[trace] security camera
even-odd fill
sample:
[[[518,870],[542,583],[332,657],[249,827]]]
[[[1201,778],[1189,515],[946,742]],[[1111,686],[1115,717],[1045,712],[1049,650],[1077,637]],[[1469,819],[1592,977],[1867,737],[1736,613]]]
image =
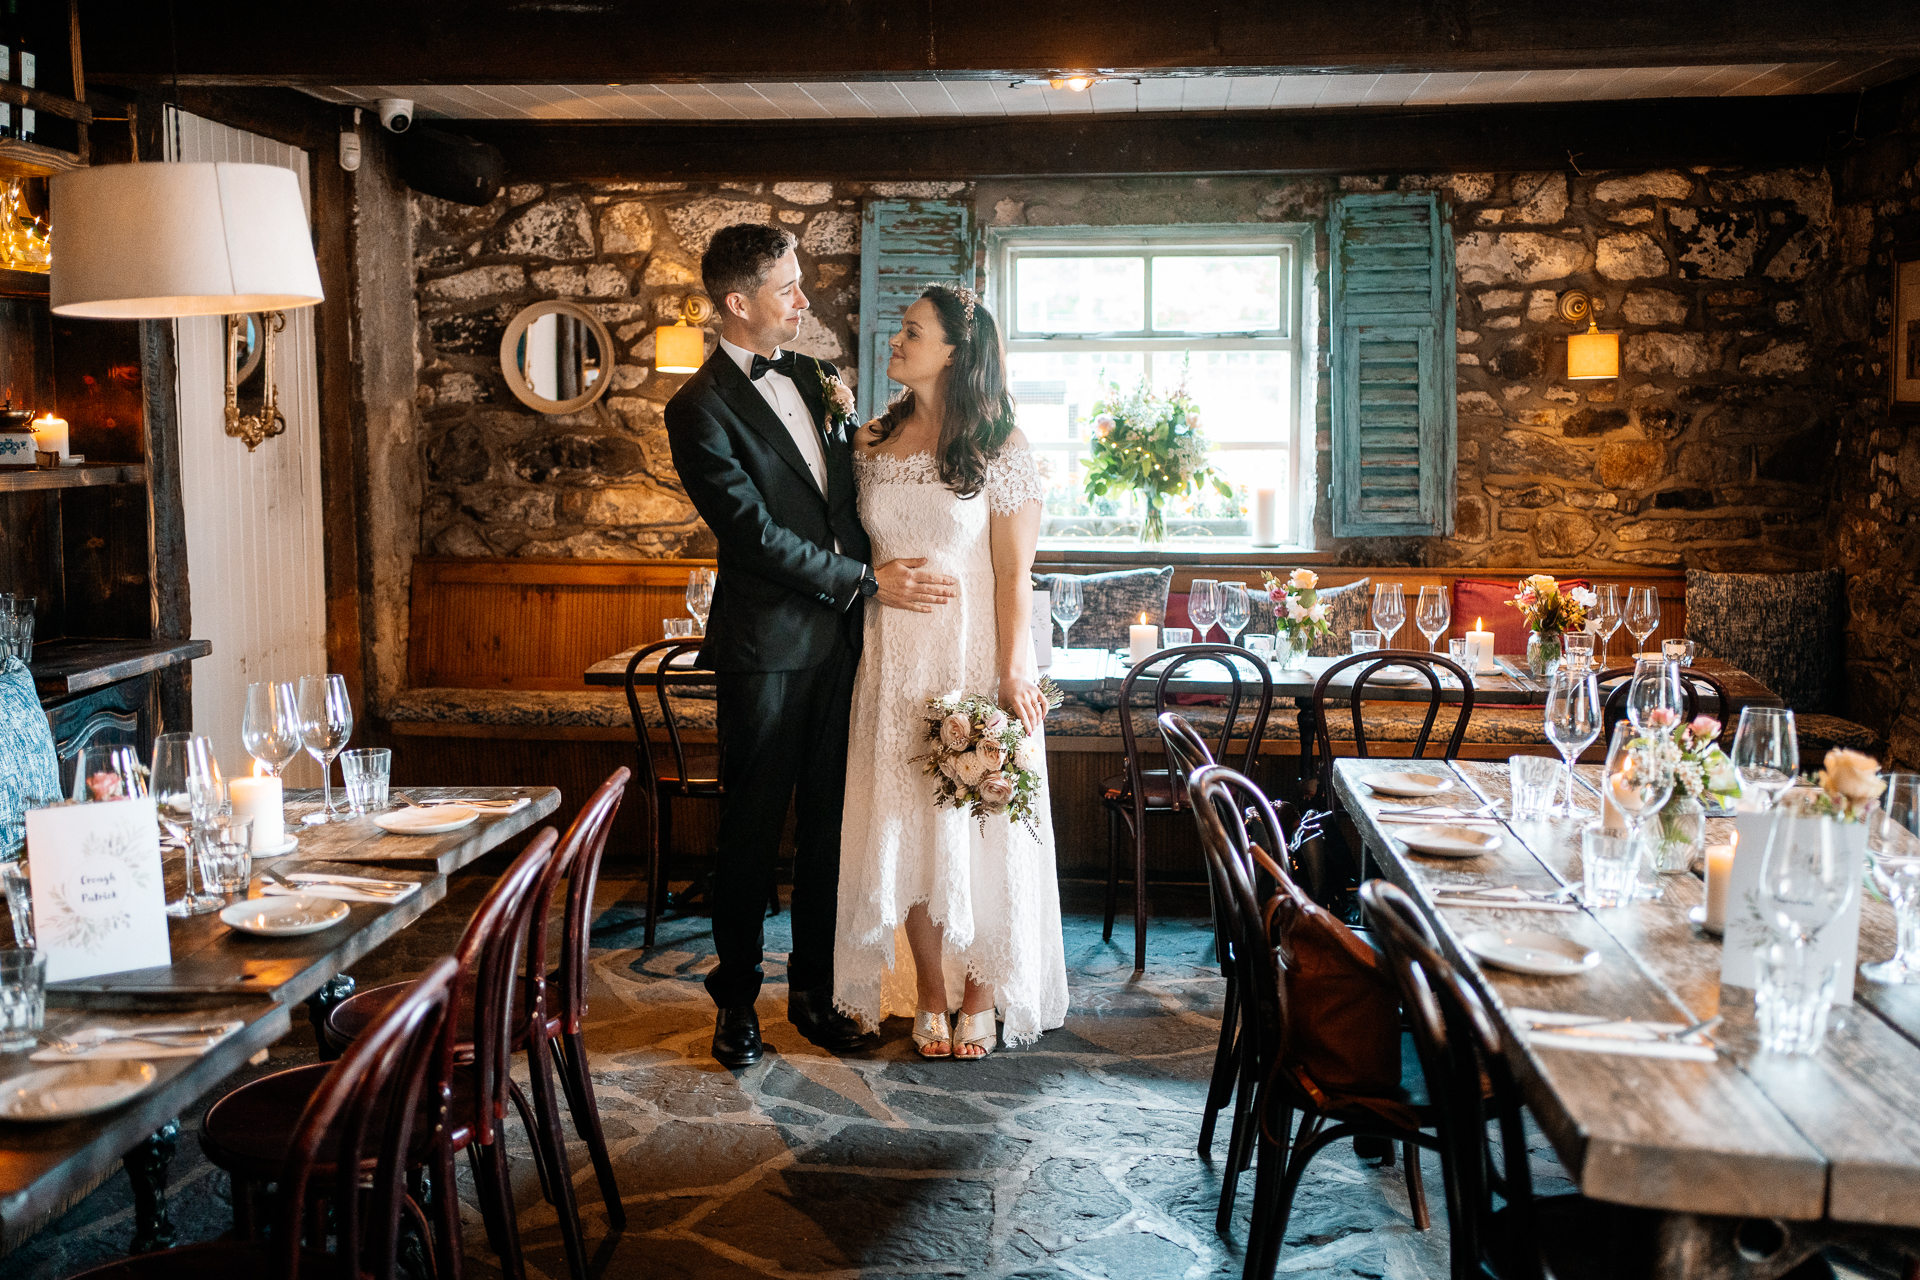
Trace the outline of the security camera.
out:
[[[414,101],[400,98],[380,98],[377,103],[380,122],[386,128],[395,133],[403,133],[412,125],[414,114]]]

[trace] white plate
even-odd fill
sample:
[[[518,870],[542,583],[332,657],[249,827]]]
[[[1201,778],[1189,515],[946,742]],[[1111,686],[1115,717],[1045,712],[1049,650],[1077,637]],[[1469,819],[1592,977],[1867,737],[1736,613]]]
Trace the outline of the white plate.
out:
[[[1396,829],[1391,833],[1414,851],[1432,856],[1456,858],[1478,857],[1499,848],[1503,842],[1496,829],[1476,829],[1461,825],[1433,824],[1404,830]]]
[[[252,850],[251,855],[253,859],[270,859],[280,857],[292,852],[298,847],[298,840],[296,835],[289,833],[284,843],[275,847],[264,849],[256,848]]]
[[[1381,684],[1399,686],[1425,682],[1425,675],[1417,669],[1405,667],[1384,667],[1367,677],[1366,684]],[[1356,673],[1355,680],[1359,678]]]
[[[1598,952],[1563,937],[1539,931],[1512,931],[1481,930],[1462,937],[1462,944],[1474,955],[1497,967],[1516,972],[1542,976],[1570,976],[1586,972],[1598,966],[1601,958]]]
[[[477,810],[463,805],[441,805],[430,807],[407,807],[375,815],[374,822],[385,831],[399,835],[433,835],[457,830],[475,821],[479,815]]]
[[[109,1060],[102,1059],[64,1064],[30,1072],[0,1084],[0,1118],[18,1121],[59,1121],[93,1114],[116,1107],[152,1086],[158,1075],[152,1062],[125,1059]]]
[[[309,934],[331,927],[350,913],[346,902],[302,894],[295,896],[279,896],[245,900],[225,907],[219,913],[220,920],[236,930],[261,936],[282,937]]]
[[[1370,790],[1381,795],[1406,798],[1420,798],[1441,794],[1453,789],[1453,780],[1445,775],[1408,772],[1387,772],[1365,776],[1360,779]]]

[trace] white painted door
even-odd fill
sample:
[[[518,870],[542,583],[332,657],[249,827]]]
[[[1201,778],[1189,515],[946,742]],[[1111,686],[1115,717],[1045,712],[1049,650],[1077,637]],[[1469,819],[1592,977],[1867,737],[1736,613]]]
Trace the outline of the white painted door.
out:
[[[176,320],[181,464],[193,637],[210,640],[213,652],[193,665],[193,724],[211,739],[222,768],[229,776],[252,769],[240,735],[247,685],[254,681],[289,680],[326,670],[318,411],[313,308],[288,311],[286,329],[276,336],[273,375],[288,428],[250,453],[241,441],[224,434],[224,320],[218,316]],[[311,216],[308,156],[301,150],[179,111],[168,130],[168,159],[276,164],[296,172]],[[318,768],[304,755],[288,774],[291,785],[318,785]]]

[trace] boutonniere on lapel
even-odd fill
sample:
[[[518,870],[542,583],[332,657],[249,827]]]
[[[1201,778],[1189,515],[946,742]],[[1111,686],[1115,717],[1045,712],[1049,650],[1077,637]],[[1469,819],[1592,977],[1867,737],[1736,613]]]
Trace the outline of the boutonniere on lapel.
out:
[[[816,361],[815,368],[825,407],[826,433],[838,441],[848,440],[848,431],[855,423],[856,399],[853,391],[842,382],[829,364]]]

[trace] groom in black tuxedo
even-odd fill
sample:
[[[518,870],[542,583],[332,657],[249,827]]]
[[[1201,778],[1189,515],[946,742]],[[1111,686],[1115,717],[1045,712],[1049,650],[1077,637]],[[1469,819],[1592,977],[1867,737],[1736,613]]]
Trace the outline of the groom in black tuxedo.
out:
[[[840,385],[830,364],[780,349],[796,337],[806,301],[791,233],[773,226],[741,223],[718,231],[702,259],[703,281],[722,321],[719,348],[669,402],[664,413],[674,462],[686,491],[718,542],[718,580],[699,661],[718,673],[717,727],[723,756],[724,801],[710,898],[718,963],[705,982],[718,1010],[712,1053],[725,1066],[748,1066],[763,1054],[757,1013],[768,884],[789,802],[797,815],[788,1017],[804,1036],[832,1052],[855,1048],[864,1038],[856,1022],[833,1009],[833,950],[850,704],[866,602],[927,612],[954,596],[954,578],[925,572],[917,559],[873,567],[870,543],[857,515],[848,414],[834,403]]]

